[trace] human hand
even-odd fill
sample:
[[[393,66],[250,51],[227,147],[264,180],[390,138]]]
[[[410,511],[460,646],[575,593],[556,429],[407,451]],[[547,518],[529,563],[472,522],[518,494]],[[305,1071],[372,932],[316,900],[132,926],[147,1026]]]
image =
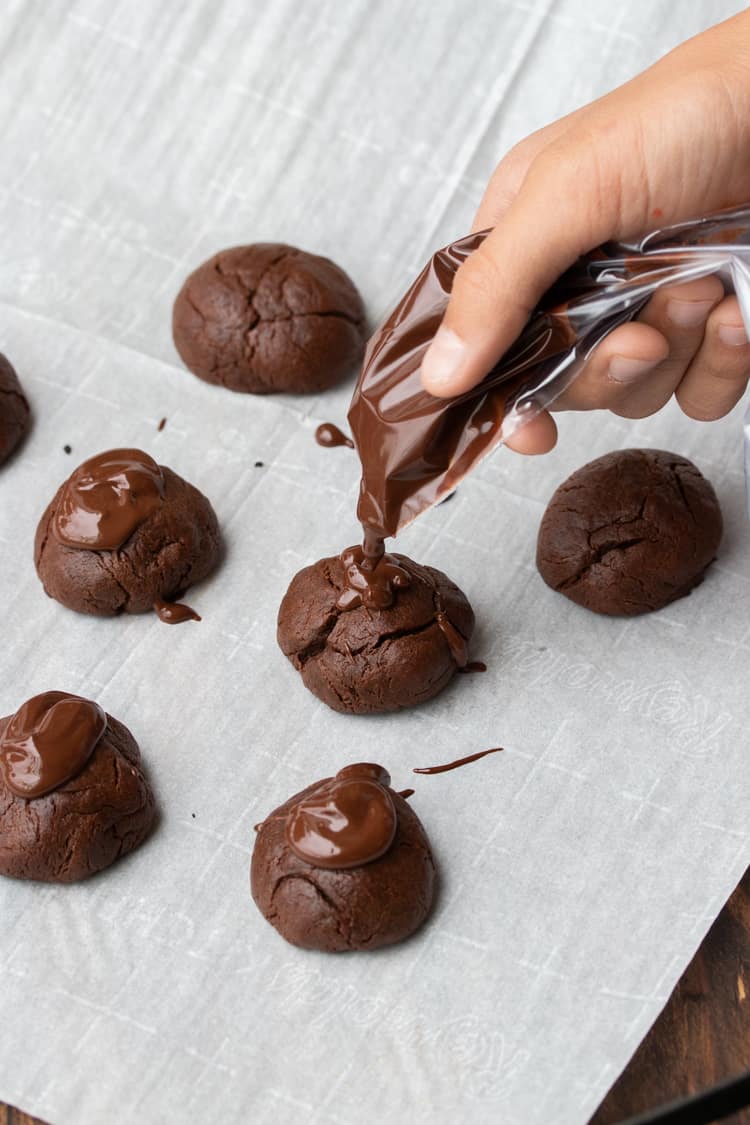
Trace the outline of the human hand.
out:
[[[546,289],[581,255],[607,240],[630,240],[656,227],[693,218],[748,200],[750,193],[750,12],[744,12],[680,46],[631,82],[523,140],[497,165],[476,216],[473,230],[494,229],[457,272],[444,320],[422,362],[424,388],[437,397],[452,397],[479,383],[517,336]],[[674,394],[686,415],[705,421],[723,416],[740,400],[750,375],[750,347],[736,297],[726,296],[719,278],[709,277],[659,290],[634,322],[618,327],[599,345],[583,372],[553,406],[555,410],[608,409],[625,418],[641,418],[658,411]],[[517,431],[508,444],[521,453],[543,453],[554,447],[557,430],[550,413],[544,412]]]

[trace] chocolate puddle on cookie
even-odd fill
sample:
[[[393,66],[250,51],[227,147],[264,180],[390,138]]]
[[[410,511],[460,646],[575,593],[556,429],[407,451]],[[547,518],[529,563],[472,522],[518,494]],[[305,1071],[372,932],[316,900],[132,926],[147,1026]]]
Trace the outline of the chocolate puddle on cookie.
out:
[[[408,588],[411,584],[411,579],[405,568],[399,565],[392,556],[382,553],[374,562],[365,555],[364,548],[353,546],[342,552],[341,559],[344,567],[347,586],[338,599],[337,608],[341,610],[348,610],[363,605],[367,608],[385,609],[393,604],[396,590]]]
[[[162,622],[169,624],[178,624],[189,620],[200,621],[202,620],[201,616],[194,610],[190,607],[181,603],[177,603],[169,602],[158,597],[153,604],[154,611]]]
[[[82,463],[64,484],[52,525],[52,533],[60,543],[67,547],[91,551],[118,550],[132,534],[164,501],[165,482],[162,470],[149,455],[140,450],[127,448],[106,451]]]
[[[411,578],[407,571],[395,558],[384,551],[384,539],[370,534],[365,528],[365,541],[361,547],[354,546],[346,549],[341,555],[347,586],[336,602],[338,609],[344,611],[362,606],[371,609],[385,609],[393,604],[397,591],[411,586]],[[426,571],[427,579],[433,587],[435,602],[435,621],[447,643],[453,660],[459,671],[479,672],[487,669],[480,661],[469,664],[467,640],[451,621],[446,613],[439,590]]]
[[[331,779],[322,783],[290,809],[285,826],[286,841],[297,857],[315,867],[342,869],[361,866],[380,858],[390,847],[395,837],[398,821],[397,813],[388,789],[391,780],[387,771],[372,763],[359,763],[343,768]]]
[[[8,788],[16,795],[29,800],[42,796],[60,787],[83,770],[105,731],[107,723],[104,711],[95,702],[65,692],[48,691],[31,698],[10,718],[0,739],[0,768]]]

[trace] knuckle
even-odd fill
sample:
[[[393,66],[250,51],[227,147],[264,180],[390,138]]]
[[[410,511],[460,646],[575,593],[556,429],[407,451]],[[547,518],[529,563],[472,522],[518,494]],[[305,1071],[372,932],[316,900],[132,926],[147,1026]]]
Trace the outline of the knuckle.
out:
[[[578,127],[573,136],[564,136],[544,149],[533,162],[529,174],[537,178],[541,189],[550,191],[553,185],[556,195],[565,197],[566,192],[576,199],[576,219],[581,225],[582,251],[587,250],[603,237],[616,234],[620,223],[623,187],[620,161],[612,150],[612,140],[606,128],[590,125]]]

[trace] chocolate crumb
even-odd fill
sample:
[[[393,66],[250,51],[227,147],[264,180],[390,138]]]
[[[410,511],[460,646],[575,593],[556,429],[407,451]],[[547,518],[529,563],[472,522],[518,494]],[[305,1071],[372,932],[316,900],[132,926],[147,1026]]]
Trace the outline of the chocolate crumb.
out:
[[[160,421],[158,425],[157,430],[159,432],[163,431],[167,421],[167,417],[163,417]]]
[[[258,468],[263,467],[264,467],[264,462],[260,460],[258,460],[254,463],[254,467]]]
[[[65,444],[63,447],[64,451],[66,454],[70,454],[72,452],[72,448],[69,444]]]

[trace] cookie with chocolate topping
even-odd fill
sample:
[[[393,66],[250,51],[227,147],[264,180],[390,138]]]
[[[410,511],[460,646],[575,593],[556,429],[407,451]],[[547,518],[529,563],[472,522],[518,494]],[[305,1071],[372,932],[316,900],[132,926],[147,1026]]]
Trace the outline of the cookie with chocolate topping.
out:
[[[429,842],[419,819],[404,798],[390,787],[390,776],[381,766],[362,762],[342,769],[335,777],[316,782],[285,802],[258,826],[251,866],[251,891],[259,910],[287,941],[304,948],[333,952],[374,949],[406,939],[420,927],[429,913],[434,895],[435,868]]]
[[[89,877],[138,847],[152,830],[156,815],[154,796],[141,765],[139,747],[125,725],[103,711],[95,702],[64,692],[50,691],[29,699],[14,715],[0,718],[0,874],[21,879],[68,883]]]
[[[30,424],[30,408],[15,370],[5,356],[0,353],[0,465],[8,459],[20,443],[27,432]]]
[[[307,393],[326,389],[338,383],[358,366],[364,350],[365,320],[361,297],[348,276],[332,261],[285,244],[259,243],[222,250],[196,269],[185,282],[176,299],[173,312],[173,337],[178,352],[189,370],[202,379],[235,391],[258,394],[274,392]]]
[[[537,565],[544,582],[573,601],[600,614],[631,616],[657,610],[686,595],[701,582],[718,549],[722,534],[722,513],[713,487],[692,462],[672,452],[649,449],[628,449],[607,454],[578,469],[555,491],[542,519],[537,542]]]
[[[394,711],[422,703],[441,692],[467,660],[467,645],[474,627],[474,614],[464,593],[441,571],[420,565],[400,554],[384,555],[372,572],[367,572],[360,548],[351,548],[340,557],[324,558],[300,571],[293,579],[279,608],[277,634],[279,646],[301,675],[306,687],[334,710],[356,714]]]
[[[221,555],[221,540],[215,512],[205,496],[166,466],[161,466],[141,450],[123,449],[105,452],[81,464],[57,492],[39,522],[35,543],[35,566],[47,594],[77,612],[103,616],[144,612],[154,607],[164,621],[177,622],[192,614],[188,607],[173,607],[170,602],[213,571]]]

